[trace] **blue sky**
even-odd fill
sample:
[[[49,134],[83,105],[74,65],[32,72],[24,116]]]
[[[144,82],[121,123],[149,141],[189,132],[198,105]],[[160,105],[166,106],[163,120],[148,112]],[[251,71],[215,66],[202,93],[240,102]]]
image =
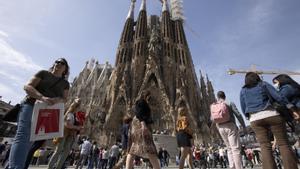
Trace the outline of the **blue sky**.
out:
[[[129,7],[130,0],[92,0],[86,1],[62,0],[29,0],[25,1],[9,0],[0,2],[0,95],[3,100],[15,103],[21,100],[25,94],[22,89],[24,84],[37,70],[49,68],[55,59],[59,57],[66,57],[71,66],[71,78],[75,77],[82,70],[86,61],[93,57],[97,59],[102,63],[108,61],[114,65],[116,49]],[[244,80],[243,75],[229,76],[226,72],[228,68],[247,69],[253,64],[257,65],[257,69],[270,70],[281,70],[300,71],[300,0],[188,0],[184,0],[186,23],[185,29],[197,75],[200,69],[210,77],[216,90],[224,90],[227,94],[228,98],[239,105],[239,92]],[[158,0],[147,0],[148,14],[160,14],[161,6]],[[139,5],[141,1],[137,0],[135,18],[138,14]],[[269,81],[271,77],[266,75],[264,79]],[[300,82],[299,77],[294,77]]]

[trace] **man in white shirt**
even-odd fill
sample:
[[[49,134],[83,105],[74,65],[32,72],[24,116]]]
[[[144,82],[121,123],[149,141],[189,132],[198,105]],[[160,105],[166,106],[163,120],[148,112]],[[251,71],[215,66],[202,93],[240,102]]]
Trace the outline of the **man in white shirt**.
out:
[[[109,151],[108,153],[107,148],[105,148],[102,153],[102,166],[101,164],[102,168],[102,169],[106,169],[107,167],[109,156]]]
[[[85,140],[80,146],[81,147],[80,158],[75,168],[75,169],[79,169],[78,168],[80,165],[80,169],[82,169],[84,165],[86,162],[88,156],[91,150],[92,145],[89,138]]]
[[[119,150],[119,146],[117,144],[119,143],[115,143],[111,148],[109,154],[110,154],[109,161],[109,169],[113,169],[112,168],[115,164],[119,155],[120,151]]]
[[[220,160],[221,168],[226,168],[226,161],[225,152],[224,148],[220,146],[219,149],[219,154]]]

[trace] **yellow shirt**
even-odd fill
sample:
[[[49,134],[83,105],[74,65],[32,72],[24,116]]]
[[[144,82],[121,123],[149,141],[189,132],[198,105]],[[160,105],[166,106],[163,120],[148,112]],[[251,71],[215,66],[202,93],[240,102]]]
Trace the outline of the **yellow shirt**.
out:
[[[193,134],[191,127],[190,129],[188,118],[185,116],[179,116],[179,119],[178,117],[176,128],[177,126],[177,131],[184,130],[184,131],[192,136]]]
[[[33,157],[40,157],[40,150],[39,149],[35,151]]]

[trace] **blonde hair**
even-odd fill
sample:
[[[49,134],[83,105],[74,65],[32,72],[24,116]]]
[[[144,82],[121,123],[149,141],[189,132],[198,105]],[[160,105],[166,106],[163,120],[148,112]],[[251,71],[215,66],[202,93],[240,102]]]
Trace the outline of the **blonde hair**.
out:
[[[81,100],[79,98],[75,98],[73,102],[71,104],[66,112],[66,114],[70,112],[75,113],[74,111],[80,106]]]

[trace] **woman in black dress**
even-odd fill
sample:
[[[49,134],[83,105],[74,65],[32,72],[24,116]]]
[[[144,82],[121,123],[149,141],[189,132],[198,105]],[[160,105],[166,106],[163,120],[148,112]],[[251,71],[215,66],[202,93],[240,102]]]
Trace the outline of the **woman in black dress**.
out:
[[[177,139],[177,143],[179,148],[180,148],[181,154],[179,165],[179,169],[183,169],[186,157],[188,158],[188,164],[190,169],[193,169],[192,158],[192,149],[191,151],[192,144],[193,134],[191,129],[189,125],[189,121],[186,115],[186,110],[183,108],[179,108],[178,113],[179,111],[179,115],[176,126],[177,126],[177,136],[176,134]]]

